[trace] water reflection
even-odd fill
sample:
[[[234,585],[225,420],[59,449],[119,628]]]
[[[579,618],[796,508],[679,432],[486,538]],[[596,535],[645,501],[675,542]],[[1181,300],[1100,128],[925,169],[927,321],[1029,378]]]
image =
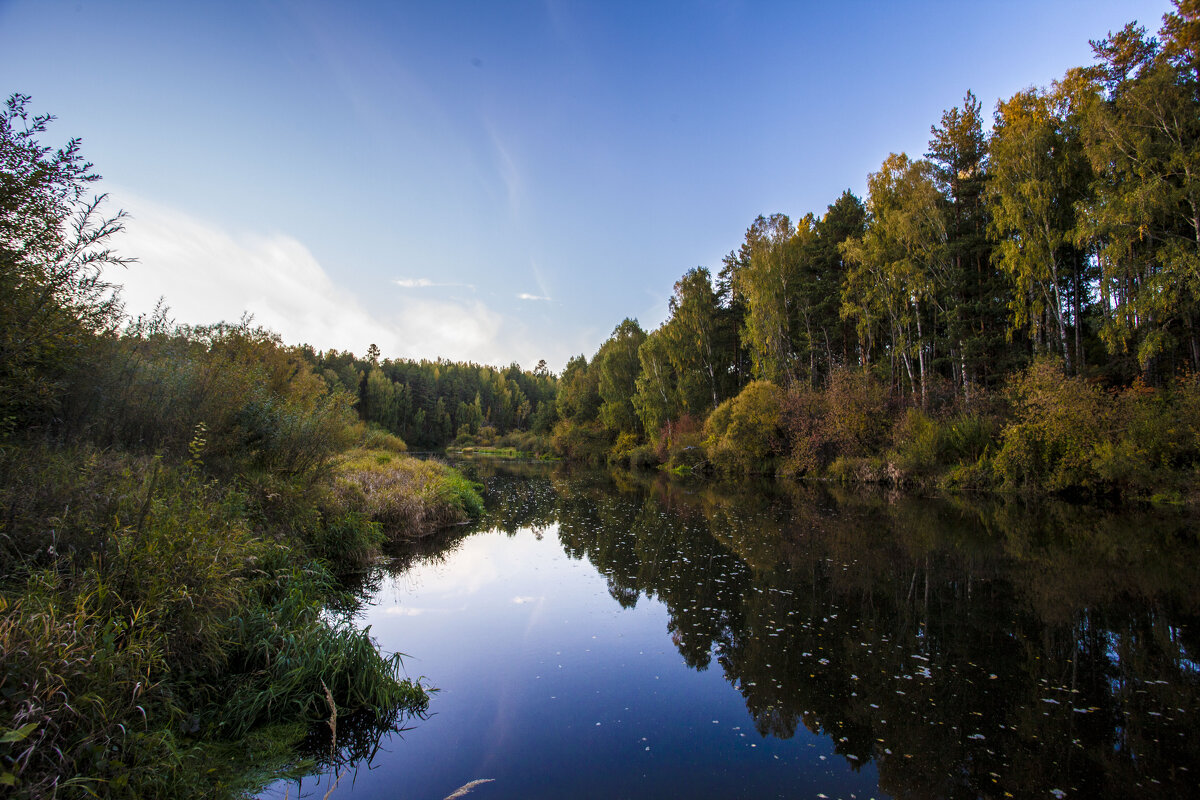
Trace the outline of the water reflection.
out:
[[[653,597],[669,609],[671,640],[685,662],[696,671],[718,668],[743,699],[760,733],[787,740],[802,727],[828,737],[852,768],[875,762],[881,791],[900,797],[1119,796],[1192,792],[1200,754],[1197,643],[1196,530],[1182,514],[1118,513],[1061,504],[963,498],[933,499],[803,486],[786,491],[672,483],[661,476],[609,475],[530,465],[473,463],[467,468],[487,486],[489,514],[482,527],[556,533],[568,556],[591,563],[606,578],[610,595],[624,608]]]

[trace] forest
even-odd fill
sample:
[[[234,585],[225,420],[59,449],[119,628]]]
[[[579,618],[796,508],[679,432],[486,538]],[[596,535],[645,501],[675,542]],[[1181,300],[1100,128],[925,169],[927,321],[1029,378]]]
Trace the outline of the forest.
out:
[[[1200,84],[1200,3],[1180,0],[1155,37],[1134,23],[1093,44],[1095,64],[1073,69],[1047,87],[1027,89],[997,103],[990,125],[971,91],[933,125],[924,157],[893,153],[868,177],[865,201],[847,189],[821,213],[759,215],[716,270],[696,266],[674,283],[667,321],[650,331],[625,318],[592,356],[577,354],[557,377],[545,369],[381,359],[375,346],[364,359],[347,352],[302,350],[316,372],[357,399],[358,415],[421,448],[508,446],[518,452],[706,474],[775,473],[782,477],[980,490],[1012,490],[1179,501],[1193,498],[1200,447]]]
[[[666,321],[651,331],[625,318],[594,354],[572,357],[562,371],[387,358],[373,344],[364,355],[287,344],[251,322],[177,326],[166,310],[130,321],[110,275],[128,260],[113,248],[127,220],[90,191],[100,178],[74,138],[58,149],[45,144],[53,117],[31,114],[29,97],[14,93],[0,111],[0,657],[0,786],[26,798],[74,793],[132,797],[250,791],[256,784],[247,764],[267,772],[346,763],[426,704],[426,689],[336,611],[352,606],[337,577],[374,559],[385,542],[481,514],[479,488],[448,467],[407,457],[407,449],[491,448],[694,474],[890,484],[899,487],[1046,493],[1168,503],[1200,500],[1200,2],[1178,0],[1155,36],[1133,24],[1092,44],[1096,62],[997,103],[990,125],[971,91],[932,125],[925,155],[892,154],[867,178],[865,199],[844,191],[821,213],[758,216],[717,268],[691,268],[675,283]],[[312,743],[311,725],[328,719],[333,739]]]

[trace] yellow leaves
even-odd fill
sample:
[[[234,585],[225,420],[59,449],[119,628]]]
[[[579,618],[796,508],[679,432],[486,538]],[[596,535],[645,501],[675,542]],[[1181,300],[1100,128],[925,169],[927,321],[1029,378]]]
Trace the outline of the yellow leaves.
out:
[[[738,396],[720,404],[706,422],[705,431],[713,460],[722,468],[731,471],[749,473],[769,470],[769,462],[781,421],[783,396],[782,390],[768,381],[754,381],[747,385]]]

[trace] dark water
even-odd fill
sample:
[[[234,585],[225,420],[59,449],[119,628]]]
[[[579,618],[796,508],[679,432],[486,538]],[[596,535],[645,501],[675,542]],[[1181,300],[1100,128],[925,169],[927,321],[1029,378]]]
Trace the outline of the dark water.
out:
[[[1121,513],[1050,503],[934,499],[813,488],[738,490],[545,467],[478,463],[465,467],[487,486],[488,520],[422,544],[369,578],[370,601],[358,614],[386,650],[408,652],[407,670],[437,687],[429,718],[385,741],[373,760],[343,774],[332,797],[441,799],[476,779],[470,798],[775,797],[942,797],[1195,797],[1200,780],[1200,579],[1196,524],[1182,513]],[[326,796],[332,776],[273,786],[266,797]]]

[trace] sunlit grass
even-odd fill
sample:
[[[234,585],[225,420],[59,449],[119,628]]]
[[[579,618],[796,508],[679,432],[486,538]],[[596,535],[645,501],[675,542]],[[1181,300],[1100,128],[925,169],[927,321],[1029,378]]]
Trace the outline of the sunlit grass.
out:
[[[406,538],[423,535],[440,527],[464,522],[483,513],[483,503],[476,486],[450,467],[435,461],[422,460],[383,450],[360,449],[349,452],[336,464],[329,502],[330,508],[340,513],[360,513],[383,526],[386,533],[393,538]]]

